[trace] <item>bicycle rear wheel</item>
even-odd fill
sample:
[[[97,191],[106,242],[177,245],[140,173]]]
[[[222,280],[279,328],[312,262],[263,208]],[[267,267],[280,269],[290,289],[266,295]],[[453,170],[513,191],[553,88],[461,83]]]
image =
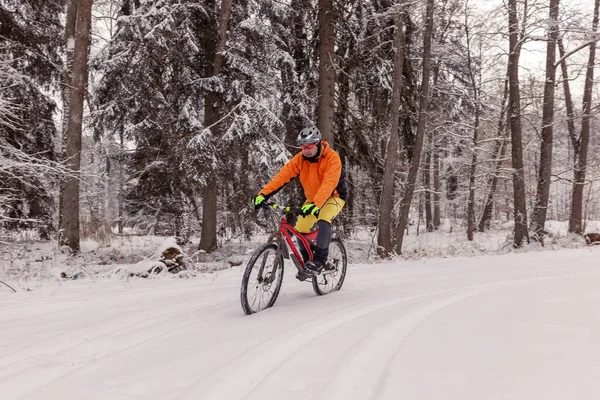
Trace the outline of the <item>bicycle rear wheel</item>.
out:
[[[319,275],[313,276],[312,281],[314,291],[318,295],[323,295],[331,292],[340,290],[344,282],[347,269],[347,252],[341,240],[337,239],[332,239],[329,248],[329,256],[325,267]]]
[[[284,260],[282,254],[277,255],[278,243],[268,243],[257,249],[251,257],[247,265],[243,276],[240,295],[242,308],[246,315],[258,312],[270,307],[274,304],[277,298],[282,284]]]

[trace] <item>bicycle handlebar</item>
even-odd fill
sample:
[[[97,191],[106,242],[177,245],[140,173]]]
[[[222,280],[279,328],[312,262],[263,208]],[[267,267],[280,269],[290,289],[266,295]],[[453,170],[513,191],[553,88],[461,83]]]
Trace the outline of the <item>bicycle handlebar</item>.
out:
[[[290,213],[294,215],[302,215],[302,211],[301,207],[295,206],[281,206],[274,202],[266,202],[261,205],[261,208],[266,208],[267,207],[272,209],[278,211],[285,213]],[[315,216],[319,216],[319,209],[315,214]]]

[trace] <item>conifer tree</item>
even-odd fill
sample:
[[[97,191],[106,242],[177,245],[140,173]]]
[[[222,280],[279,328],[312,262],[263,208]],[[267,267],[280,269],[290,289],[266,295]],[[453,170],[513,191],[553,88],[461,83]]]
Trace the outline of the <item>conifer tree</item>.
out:
[[[56,166],[46,172],[43,179],[40,171],[57,159],[57,131],[52,118],[57,107],[49,94],[58,89],[57,83],[62,71],[61,61],[62,31],[60,20],[65,4],[65,0],[15,0],[0,3],[0,113],[6,118],[0,118],[0,151],[4,161],[2,165],[12,164],[13,168],[0,168],[0,192],[4,194],[0,206],[1,217],[7,228],[37,227],[42,238],[48,238],[53,228],[53,212],[52,181],[56,176]],[[12,105],[8,113],[1,105]],[[28,159],[27,165],[19,164],[23,159]]]

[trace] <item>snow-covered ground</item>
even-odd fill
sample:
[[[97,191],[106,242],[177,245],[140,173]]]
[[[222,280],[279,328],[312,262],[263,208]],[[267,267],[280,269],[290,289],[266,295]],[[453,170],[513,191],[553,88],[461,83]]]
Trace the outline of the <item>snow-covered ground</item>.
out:
[[[0,399],[24,399],[303,399],[458,399],[596,399],[600,391],[600,246],[578,249],[442,259],[438,258],[368,264],[351,263],[343,290],[318,298],[309,284],[295,281],[292,267],[288,264],[282,290],[274,307],[252,316],[243,315],[239,300],[242,266],[185,279],[83,279],[63,282],[59,289],[48,283],[31,292],[0,289]]]

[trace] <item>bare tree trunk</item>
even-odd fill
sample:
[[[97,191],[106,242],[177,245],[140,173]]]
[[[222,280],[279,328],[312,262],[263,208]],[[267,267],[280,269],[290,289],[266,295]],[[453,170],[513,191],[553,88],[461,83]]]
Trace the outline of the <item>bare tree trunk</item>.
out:
[[[211,252],[217,248],[217,192],[218,194],[216,171],[210,171],[206,179],[207,183],[203,189],[202,234],[199,249],[207,252]],[[222,53],[225,47],[227,36],[227,29],[230,18],[232,5],[232,0],[221,0],[221,6],[218,31],[218,39],[214,51],[212,71],[209,72],[209,77],[217,76],[220,72],[223,62],[223,57]],[[210,92],[205,99],[205,113],[204,118],[205,126],[212,126],[219,120],[220,116],[215,104],[217,103],[218,95],[214,92]]]
[[[440,217],[440,195],[441,191],[440,172],[440,159],[435,140],[436,131],[434,127],[431,127],[428,134],[430,139],[429,151],[428,156],[428,160],[433,159],[433,168],[430,161],[425,162],[428,166],[429,170],[433,169],[433,192],[432,217],[431,226],[427,225],[429,231],[437,230],[441,224]],[[434,116],[438,114],[439,104],[439,96],[436,89],[438,87],[440,64],[439,60],[432,65],[433,83],[433,88],[429,106],[430,115]],[[430,122],[433,119],[429,118]]]
[[[403,80],[404,48],[405,39],[404,26],[404,9],[396,17],[394,43],[395,51],[393,83],[390,116],[390,134],[387,148],[384,168],[382,193],[379,212],[378,231],[378,254],[382,257],[388,257],[393,250],[391,234],[391,226],[394,197],[394,189],[395,173],[397,165],[398,138],[400,103]]]
[[[206,184],[203,188],[202,209],[202,225],[201,238],[198,249],[207,252],[213,252],[217,247],[217,214],[218,210],[217,205],[217,184],[216,171],[210,171],[206,177]],[[216,97],[213,93],[206,96],[205,117],[206,125],[210,126],[208,121],[216,119],[211,111],[207,111],[207,109],[212,109]]]
[[[125,159],[124,132],[122,128],[119,133],[119,155],[118,160],[119,170],[118,175],[119,183],[117,201],[118,201],[117,222],[117,230],[118,234],[123,234],[124,222],[124,197],[125,163]],[[121,3],[121,8],[118,13],[122,16],[128,16],[132,14],[139,5],[139,0],[123,0]],[[113,36],[112,29],[111,31],[111,39]],[[111,3],[111,9],[112,7],[112,1]],[[111,26],[112,28],[112,21]]]
[[[529,241],[526,204],[523,159],[522,133],[521,129],[519,76],[518,72],[520,51],[519,32],[519,24],[517,10],[517,0],[508,0],[509,12],[509,59],[508,64],[509,86],[509,112],[511,135],[513,177],[514,207],[514,247],[517,248],[521,247],[523,240]]]
[[[433,148],[433,182],[434,186],[433,203],[433,229],[438,230],[441,224],[440,201],[441,186],[440,177],[440,161],[439,154],[434,145]]]
[[[425,156],[425,160],[423,164],[422,178],[423,182],[424,198],[424,202],[425,224],[426,232],[433,232],[432,209],[431,182],[431,147],[429,147],[426,152]],[[426,133],[430,140],[429,141],[431,145],[433,140],[433,135],[431,131]]]
[[[281,119],[285,126],[285,143],[291,144],[295,143],[298,133],[305,123],[301,115],[295,112],[295,102],[299,100],[298,86],[304,83],[294,79],[294,76],[299,77],[310,75],[309,55],[307,53],[305,43],[307,39],[306,29],[308,29],[305,24],[306,14],[312,8],[308,0],[292,0],[290,4],[291,9],[296,10],[290,20],[290,46],[293,54],[294,62],[292,66],[288,63],[283,63],[282,68],[282,81],[284,96],[288,96],[292,101],[285,101],[282,106]],[[298,180],[294,180],[286,189],[288,198],[299,198],[303,195],[302,186]],[[340,219],[346,218],[347,213],[343,213],[340,217]],[[344,210],[348,210],[347,203]]]
[[[66,47],[66,62],[63,81],[62,95],[63,109],[61,133],[61,146],[62,144],[61,154],[62,160],[66,160],[67,127],[69,118],[69,106],[71,91],[71,71],[73,64],[73,53],[75,41],[75,30],[77,18],[77,11],[78,5],[77,1],[69,1],[67,5],[67,10],[65,24],[64,40]],[[64,182],[61,180],[59,190],[59,211],[58,219],[59,235],[62,236],[61,230],[63,227],[62,215],[65,192]]]
[[[575,165],[577,161],[577,156],[579,153],[579,142],[576,134],[574,122],[574,110],[572,98],[570,90],[569,79],[566,64],[566,59],[564,58],[565,52],[562,38],[558,37],[558,41],[559,55],[561,59],[560,63],[563,80],[563,87],[565,98],[565,104],[567,116],[567,126],[569,135],[573,148],[573,165]]]
[[[506,76],[503,96],[501,104],[500,115],[497,126],[497,135],[498,139],[493,152],[496,158],[494,171],[488,181],[489,192],[484,205],[484,209],[477,229],[482,232],[489,227],[493,209],[495,195],[498,179],[498,174],[505,155],[507,130],[508,127],[506,119],[506,101],[507,103],[509,89],[508,84],[508,76]]]
[[[586,176],[587,162],[587,156],[589,144],[592,94],[595,62],[595,52],[596,46],[595,41],[590,47],[583,97],[582,117],[581,134],[578,141],[579,147],[577,155],[576,153],[577,161],[575,164],[571,211],[569,223],[569,232],[583,234],[583,195]],[[597,32],[598,22],[599,6],[600,0],[595,0],[592,30],[594,34]]]
[[[333,0],[319,0],[319,11],[318,15],[319,23],[319,77],[318,94],[317,127],[322,132],[323,139],[329,142],[333,147],[334,141],[333,127],[334,117],[335,79],[335,71],[333,62],[333,58],[335,54],[335,37],[333,7]]]
[[[63,107],[62,128],[64,143],[66,143],[66,133],[68,124],[69,110],[69,105],[71,90],[71,70],[73,66],[73,57],[75,42],[75,32],[77,20],[78,5],[78,1],[69,1],[67,5],[64,36],[63,37],[66,47],[66,62],[64,74],[64,78],[62,92]]]
[[[402,197],[399,221],[396,230],[396,252],[401,253],[404,235],[405,230],[408,224],[408,220],[419,166],[421,159],[421,155],[428,117],[429,82],[431,69],[431,42],[433,27],[433,20],[434,0],[427,0],[423,50],[423,70],[422,81],[419,105],[419,113],[415,143],[414,150],[414,154],[408,174],[404,192]]]
[[[140,6],[140,0],[122,0],[121,9],[121,13],[124,15],[131,15],[135,9],[139,8]]]
[[[478,229],[480,232],[484,232],[486,228],[490,228],[490,222],[492,218],[493,207],[495,203],[495,195],[499,176],[498,178],[499,171],[504,160],[506,149],[506,138],[508,126],[501,121],[502,126],[499,128],[504,130],[504,137],[498,139],[494,152],[492,153],[496,155],[495,168],[489,180],[488,184],[489,190],[484,206],[481,218],[478,225]],[[504,114],[500,117],[503,118]]]
[[[534,233],[534,237],[543,243],[543,237],[549,199],[552,164],[553,140],[554,106],[555,74],[556,70],[555,63],[556,45],[558,34],[558,20],[559,0],[550,0],[550,6],[548,26],[548,35],[546,65],[546,76],[544,88],[544,97],[541,136],[540,157],[540,162],[537,187],[536,202],[533,212],[531,229]]]
[[[120,143],[119,152],[120,155],[119,160],[119,190],[117,199],[118,201],[118,220],[117,224],[118,228],[118,233],[123,234],[124,202],[124,151],[125,149],[124,144],[123,129],[119,133],[119,145]]]
[[[219,23],[218,32],[218,40],[215,51],[214,58],[214,65],[213,70],[211,76],[215,76],[219,74],[223,63],[223,55],[222,53],[225,48],[225,46],[227,39],[227,34],[228,26],[231,14],[232,4],[232,0],[221,0],[221,6]]]
[[[480,72],[474,71],[471,54],[471,37],[467,21],[465,21],[465,29],[467,44],[467,67],[474,99],[475,109],[475,117],[473,133],[473,138],[472,157],[469,174],[469,191],[467,209],[467,237],[469,241],[473,241],[475,228],[475,179],[477,160],[477,151],[481,109],[480,86]],[[468,18],[466,13],[465,19]]]
[[[208,252],[214,251],[218,247],[217,236],[217,192],[218,194],[216,179],[212,179],[208,181],[208,185],[204,189],[204,195],[202,203],[203,208],[202,213],[202,220],[203,222],[202,226],[201,239],[199,249]]]
[[[477,154],[478,138],[480,119],[480,113],[479,96],[476,95],[475,123],[474,124],[472,157],[469,174],[469,191],[467,211],[467,238],[470,242],[474,239],[475,223],[475,178],[477,159]],[[474,86],[473,90],[476,92],[478,91]]]
[[[79,229],[80,225],[79,214],[80,209],[79,196],[79,177],[81,160],[83,108],[88,76],[88,54],[91,26],[91,16],[92,0],[72,0],[74,3],[78,1],[73,65],[69,106],[69,115],[67,131],[66,154],[66,161],[72,171],[71,175],[65,180],[64,189],[64,198],[62,204],[62,219],[64,230],[64,234],[61,238],[60,244],[69,246],[75,252],[80,251],[80,236]]]
[[[420,233],[420,228],[421,222],[423,219],[423,202],[424,198],[423,197],[424,192],[420,192],[422,193],[418,193],[418,214],[416,228],[416,235],[417,237]]]
[[[338,93],[338,106],[335,114],[336,116],[335,124],[339,127],[339,132],[346,132],[346,126],[348,122],[345,116],[349,115],[349,106],[351,90],[348,69],[352,69],[347,66],[347,70],[340,74],[337,81]],[[346,236],[351,234],[351,225],[350,220],[352,219],[354,203],[352,193],[350,190],[350,194],[346,200],[344,208],[344,213],[338,216],[338,221],[342,227],[342,234]],[[346,161],[351,150],[344,144],[347,144],[347,138],[341,135],[338,139],[338,144],[341,144],[337,150],[344,165],[348,165]],[[349,187],[352,187],[352,174],[350,170],[345,170],[345,178]],[[295,186],[298,188],[298,195],[293,198],[299,198],[301,193],[301,186],[299,183]]]

